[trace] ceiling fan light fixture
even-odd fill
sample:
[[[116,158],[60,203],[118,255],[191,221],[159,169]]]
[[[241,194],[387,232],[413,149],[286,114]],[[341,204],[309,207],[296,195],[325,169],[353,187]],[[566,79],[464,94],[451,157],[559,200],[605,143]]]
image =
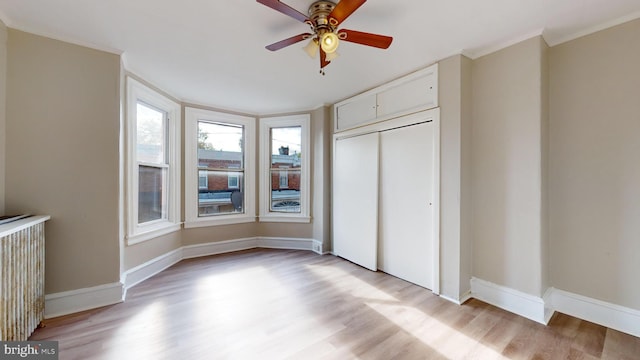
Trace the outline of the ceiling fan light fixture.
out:
[[[334,53],[337,49],[339,45],[339,39],[337,35],[333,32],[325,32],[325,33],[321,35],[320,41],[320,45],[323,51],[328,54]]]
[[[339,56],[339,53],[336,51],[332,52],[334,53],[327,53],[326,56],[326,61],[331,61],[335,59]]]
[[[316,38],[312,38],[309,42],[303,49],[313,60],[315,58],[319,48],[318,41]]]

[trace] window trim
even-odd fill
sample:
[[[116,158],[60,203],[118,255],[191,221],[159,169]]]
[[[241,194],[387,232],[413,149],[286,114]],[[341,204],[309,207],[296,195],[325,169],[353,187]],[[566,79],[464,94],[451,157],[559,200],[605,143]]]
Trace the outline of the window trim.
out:
[[[127,148],[126,157],[127,169],[126,173],[127,231],[126,237],[127,245],[132,245],[152,239],[181,229],[180,213],[181,195],[181,172],[180,158],[181,150],[180,137],[182,117],[180,104],[153,90],[142,83],[127,75],[126,80],[127,85],[126,140]],[[140,224],[138,222],[138,194],[139,178],[136,143],[137,139],[137,107],[138,101],[166,113],[167,121],[167,161],[168,165],[167,184],[167,219],[160,219]]]
[[[259,218],[259,222],[279,222],[308,223],[311,221],[310,210],[310,180],[311,154],[310,150],[311,146],[310,141],[310,114],[300,114],[288,116],[268,117],[260,118],[260,153],[259,176],[260,201]],[[300,213],[293,213],[275,212],[271,211],[271,143],[270,134],[272,128],[301,126],[301,154],[304,154],[301,158],[300,180]]]
[[[251,117],[224,113],[185,106],[185,228],[201,227],[256,222],[255,189],[255,128],[256,119]],[[202,217],[198,217],[198,155],[197,151],[198,143],[198,122],[201,120],[244,126],[245,131],[244,144],[244,188],[245,192],[243,205],[245,213],[239,214],[230,214]]]

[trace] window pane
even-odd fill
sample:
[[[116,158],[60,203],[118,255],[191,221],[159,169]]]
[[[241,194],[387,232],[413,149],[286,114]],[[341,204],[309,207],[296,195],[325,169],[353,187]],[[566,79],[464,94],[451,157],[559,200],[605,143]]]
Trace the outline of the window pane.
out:
[[[199,167],[203,167],[211,169],[242,169],[244,166],[243,162],[244,160],[243,152],[244,144],[244,128],[239,126],[198,121],[198,161]]]
[[[204,216],[239,213],[243,213],[244,189],[243,172],[229,171],[215,171],[199,170],[199,177],[206,176],[207,182],[207,188],[200,188],[198,198],[198,216]]]
[[[165,146],[167,133],[164,113],[141,103],[137,103],[136,131],[137,133],[136,143],[137,149],[137,161],[141,162],[162,164],[166,164],[166,151]]]
[[[300,170],[294,170],[289,169],[285,170],[271,170],[271,203],[270,210],[276,212],[300,213],[300,184],[301,174]]]
[[[299,169],[301,166],[301,126],[296,126],[294,127],[272,128],[271,131],[271,168],[295,168]]]
[[[166,193],[165,189],[166,179],[166,169],[148,166],[139,166],[139,181],[138,204],[138,223],[143,223],[155,220],[163,219],[167,219],[166,203]]]

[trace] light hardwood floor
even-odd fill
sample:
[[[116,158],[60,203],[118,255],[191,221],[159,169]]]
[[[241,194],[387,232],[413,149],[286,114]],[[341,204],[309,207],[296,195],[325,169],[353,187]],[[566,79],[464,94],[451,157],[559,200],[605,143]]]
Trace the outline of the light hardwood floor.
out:
[[[302,251],[257,249],[183,261],[129,290],[125,303],[49,320],[31,336],[30,340],[59,340],[60,359],[423,359],[640,359],[640,339],[562,314],[556,314],[546,327],[479,301],[471,300],[461,306],[453,304],[420,287],[380,272],[371,272],[337,257]]]

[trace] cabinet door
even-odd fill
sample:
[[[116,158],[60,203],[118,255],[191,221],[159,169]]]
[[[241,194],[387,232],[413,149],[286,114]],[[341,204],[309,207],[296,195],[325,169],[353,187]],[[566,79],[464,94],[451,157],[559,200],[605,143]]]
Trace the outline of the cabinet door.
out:
[[[378,205],[378,132],[349,138],[335,140],[334,157],[333,188],[333,245],[335,254],[373,271],[377,271]]]
[[[337,106],[336,115],[336,124],[335,126],[337,131],[345,130],[363,124],[370,122],[376,118],[376,95],[374,94],[365,96],[357,97],[352,100]]]
[[[377,117],[382,118],[394,115],[400,115],[437,106],[437,77],[435,72],[430,72],[422,76],[387,89],[377,94]]]
[[[434,154],[434,137],[433,123],[429,122],[416,125],[385,131],[380,134],[380,183],[378,268],[385,272],[429,289],[433,289],[433,240]]]

